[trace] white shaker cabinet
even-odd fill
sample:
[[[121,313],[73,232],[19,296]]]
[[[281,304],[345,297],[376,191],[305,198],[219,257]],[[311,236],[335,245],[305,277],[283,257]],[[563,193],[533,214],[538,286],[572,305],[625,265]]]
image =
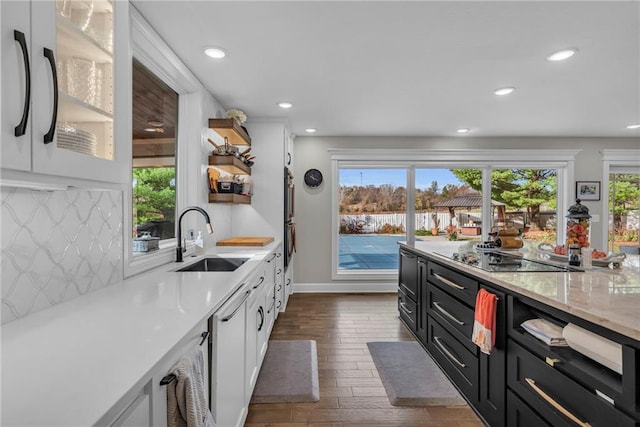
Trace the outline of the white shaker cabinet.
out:
[[[278,314],[278,300],[276,290],[277,286],[276,281],[277,252],[273,252],[267,257],[265,267],[266,265],[266,273],[268,290],[266,302],[267,308],[266,321],[267,329],[267,333],[270,334]]]
[[[247,315],[247,304],[251,291],[250,284],[245,284],[213,315],[210,330],[212,330],[211,401],[211,410],[216,425],[228,427],[242,426],[247,415],[248,405],[246,401],[246,383],[245,378],[246,370],[246,344],[245,340]]]
[[[30,58],[32,50],[30,44],[31,37],[30,6],[29,2],[15,1],[4,1],[0,3],[1,33],[1,52],[2,62],[0,91],[2,100],[2,110],[0,156],[1,166],[18,170],[29,171],[31,167],[31,128],[29,120],[31,112],[30,93],[31,63]],[[43,101],[51,103],[51,99]]]
[[[151,386],[151,382],[150,382],[141,388],[135,396],[131,400],[124,410],[112,423],[104,424],[113,427],[146,427],[146,426],[150,427],[154,425],[152,419],[152,411],[151,400],[149,390]],[[167,418],[165,413],[164,418],[165,423]]]
[[[289,297],[293,292],[293,273],[294,269],[293,265],[295,261],[294,258],[292,258],[287,269],[285,270],[284,279],[284,309],[286,309]]]
[[[266,296],[265,291],[267,288],[264,266],[262,264],[259,269],[248,282],[251,290],[251,294],[248,300],[246,331],[246,359],[245,364],[246,398],[245,400],[248,405],[252,392],[256,383],[266,348],[267,343],[266,324],[266,309],[265,304]]]
[[[285,285],[285,278],[283,248],[281,243],[276,249],[276,253],[277,255],[276,259],[275,272],[275,283],[276,303],[276,307],[279,312],[284,312],[286,308]]]
[[[123,184],[129,180],[128,163],[131,135],[131,62],[129,28],[129,3],[125,1],[93,0],[37,1],[3,0],[1,4],[2,104],[2,125],[1,164],[3,176],[18,179],[22,176],[37,181],[32,175],[21,175],[17,172]]]
[[[284,158],[285,166],[289,168],[289,169],[293,169],[294,158],[293,155],[293,138],[288,129],[289,128],[284,128]]]
[[[201,347],[205,364],[205,386],[207,390],[209,375],[207,365],[208,357],[208,347],[209,334],[207,321],[202,321],[191,330],[172,350],[162,357],[161,361],[156,365],[150,375],[141,380],[139,385],[130,390],[96,425],[107,425],[115,427],[140,427],[167,426],[167,393],[165,381],[174,381],[169,375],[174,366],[184,357],[190,355],[196,348]]]

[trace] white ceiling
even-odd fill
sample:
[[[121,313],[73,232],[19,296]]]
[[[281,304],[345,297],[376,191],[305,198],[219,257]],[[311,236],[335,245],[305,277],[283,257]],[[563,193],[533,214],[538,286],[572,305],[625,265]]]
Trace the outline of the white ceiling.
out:
[[[134,5],[225,108],[240,108],[250,117],[287,117],[294,133],[302,136],[306,127],[318,128],[317,135],[364,136],[454,136],[457,128],[471,128],[469,136],[640,136],[640,130],[626,130],[627,125],[640,123],[640,2],[636,1],[360,1],[169,1],[133,0]],[[547,55],[565,47],[578,47],[579,53],[565,62],[554,63],[544,60]],[[202,53],[208,46],[220,46],[228,52],[224,60],[212,60]],[[516,86],[516,92],[506,97],[497,97],[492,91],[503,86]],[[275,104],[286,99],[295,105],[285,112]]]

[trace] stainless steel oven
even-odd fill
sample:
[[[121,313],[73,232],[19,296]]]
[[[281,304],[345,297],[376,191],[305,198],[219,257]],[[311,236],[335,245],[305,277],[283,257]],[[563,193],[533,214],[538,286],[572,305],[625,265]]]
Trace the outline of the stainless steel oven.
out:
[[[285,248],[284,252],[285,256],[284,261],[285,269],[287,268],[296,250],[296,244],[295,227],[295,223],[290,222],[285,224],[285,233],[284,244]]]
[[[291,221],[295,215],[295,188],[293,179],[293,175],[289,169],[285,167],[284,180],[284,188],[285,210],[285,222]]]
[[[290,263],[295,251],[295,224],[292,222],[295,214],[295,189],[293,175],[289,168],[285,167],[284,170],[284,247],[284,267],[287,268]]]

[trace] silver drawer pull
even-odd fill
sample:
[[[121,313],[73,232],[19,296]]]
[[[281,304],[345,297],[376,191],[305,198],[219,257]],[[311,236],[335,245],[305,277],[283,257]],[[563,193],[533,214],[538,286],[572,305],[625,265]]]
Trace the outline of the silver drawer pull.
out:
[[[246,291],[245,295],[242,300],[239,304],[238,306],[232,313],[225,317],[221,319],[221,322],[226,322],[232,319],[235,315],[242,307],[244,303],[248,298],[250,294],[250,291]]]
[[[455,363],[462,368],[466,368],[466,364],[463,363],[458,360],[441,342],[439,337],[435,336],[433,337],[434,341],[450,360],[451,360]]]
[[[409,310],[404,302],[400,301],[400,306],[403,310],[406,313],[410,315],[411,314],[413,314],[413,311]]]
[[[434,307],[438,310],[444,315],[456,323],[461,326],[465,324],[465,322],[461,321],[454,316],[443,308],[441,306],[439,303],[434,301],[433,303]]]
[[[582,421],[561,405],[541,389],[536,385],[534,380],[530,378],[525,378],[525,380],[532,389],[541,397],[552,406],[576,424],[582,427],[590,427],[590,424]]]
[[[449,286],[459,290],[463,290],[467,288],[460,285],[459,285],[452,281],[444,277],[437,273],[435,273],[434,276],[445,284]]]

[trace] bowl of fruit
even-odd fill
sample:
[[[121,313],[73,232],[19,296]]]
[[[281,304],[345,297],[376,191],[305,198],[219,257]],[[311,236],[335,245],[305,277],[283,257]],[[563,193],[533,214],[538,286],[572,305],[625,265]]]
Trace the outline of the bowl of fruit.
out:
[[[623,253],[618,254],[608,253],[593,248],[592,255],[592,264],[596,266],[609,267],[612,263],[617,266],[625,259],[626,255]],[[547,243],[542,243],[538,245],[538,249],[541,254],[546,255],[549,259],[558,261],[567,262],[568,260],[568,248],[564,245],[554,245]]]

